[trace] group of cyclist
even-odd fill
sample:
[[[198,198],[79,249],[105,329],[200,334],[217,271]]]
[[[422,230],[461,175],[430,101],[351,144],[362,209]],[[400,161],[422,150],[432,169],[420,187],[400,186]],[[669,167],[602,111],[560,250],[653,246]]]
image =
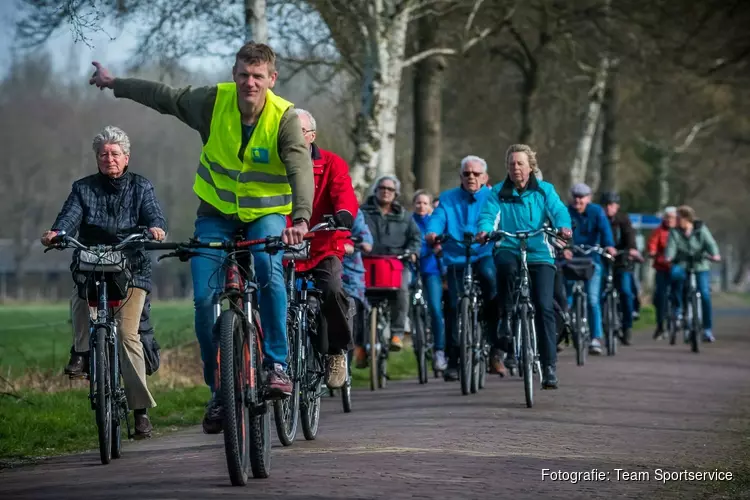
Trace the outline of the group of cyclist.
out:
[[[508,175],[490,188],[486,161],[470,154],[459,166],[460,186],[441,193],[437,203],[428,192],[418,191],[413,198],[414,214],[397,201],[401,187],[396,176],[383,176],[374,182],[371,193],[360,206],[344,159],[315,145],[316,123],[312,115],[271,92],[276,80],[275,53],[267,45],[249,42],[238,50],[232,72],[233,82],[204,87],[175,89],[162,84],[136,78],[115,78],[97,62],[90,84],[175,117],[200,133],[203,145],[193,190],[200,200],[193,236],[201,242],[232,240],[238,233],[250,240],[278,234],[291,247],[309,241],[309,259],[296,262],[299,270],[311,272],[316,286],[321,291],[327,350],[326,383],[331,389],[343,386],[347,376],[346,353],[353,348],[357,367],[368,363],[361,332],[367,312],[363,255],[407,255],[422,275],[434,339],[434,364],[447,381],[458,380],[458,347],[456,305],[466,260],[464,249],[457,244],[469,232],[474,238],[470,260],[480,284],[485,323],[500,327],[487,333],[491,346],[490,371],[502,375],[514,361],[508,356],[509,314],[515,279],[520,267],[520,243],[511,238],[489,241],[496,230],[515,232],[553,228],[557,237],[545,232],[529,238],[526,250],[544,388],[556,388],[558,309],[567,322],[567,299],[560,297],[560,268],[572,255],[566,243],[599,245],[612,255],[620,255],[618,278],[625,315],[623,343],[628,343],[635,294],[629,258],[638,257],[632,230],[615,194],[606,194],[602,206],[591,203],[592,189],[581,183],[571,188],[572,203],[566,207],[552,184],[543,180],[534,151],[528,145],[512,144],[504,155]],[[81,243],[91,245],[117,241],[137,227],[147,226],[154,240],[166,239],[167,223],[149,180],[129,170],[130,143],[126,133],[115,127],[107,127],[93,140],[98,172],[76,182],[53,226],[41,238],[46,246],[52,245],[60,232],[78,233]],[[294,387],[287,373],[287,306],[282,255],[252,249],[258,286],[267,398],[288,399]],[[147,388],[143,350],[137,339],[140,316],[150,287],[150,259],[137,249],[129,260],[134,269],[126,302],[117,312],[124,353],[122,370],[129,407],[135,410],[135,437],[149,437],[152,429],[147,410],[157,405]],[[220,250],[208,250],[190,258],[195,310],[195,330],[200,346],[205,384],[213,391],[202,422],[205,433],[221,433],[223,404],[216,392],[216,352],[212,298],[221,270]],[[678,297],[681,273],[679,266],[665,267],[685,248],[714,243],[705,225],[694,224],[692,212],[680,208],[680,227],[655,243],[658,297],[670,282]],[[410,266],[404,266],[401,289],[392,305],[390,350],[401,350],[409,305]],[[602,263],[594,254],[595,275],[587,282],[592,333],[591,353],[600,354],[602,330],[599,303]],[[86,306],[78,301],[75,328],[80,331],[71,356],[85,357]],[[332,214],[332,230],[306,234]],[[350,315],[350,298],[356,303],[354,323]]]

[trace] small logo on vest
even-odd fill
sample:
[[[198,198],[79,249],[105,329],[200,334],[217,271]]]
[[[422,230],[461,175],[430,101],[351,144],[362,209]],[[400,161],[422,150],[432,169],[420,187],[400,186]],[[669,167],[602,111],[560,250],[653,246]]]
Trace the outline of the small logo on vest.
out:
[[[253,162],[266,164],[269,163],[269,150],[265,148],[251,148],[251,157]]]

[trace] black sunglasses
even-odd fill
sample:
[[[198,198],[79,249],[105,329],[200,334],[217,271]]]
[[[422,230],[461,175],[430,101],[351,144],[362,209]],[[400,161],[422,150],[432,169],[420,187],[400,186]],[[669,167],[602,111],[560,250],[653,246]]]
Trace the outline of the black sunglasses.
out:
[[[378,190],[393,192],[397,191],[396,190],[395,188],[387,186],[378,186]]]
[[[482,173],[473,172],[469,171],[463,171],[462,173],[463,177],[468,178],[473,176],[474,177],[478,177],[482,175]]]

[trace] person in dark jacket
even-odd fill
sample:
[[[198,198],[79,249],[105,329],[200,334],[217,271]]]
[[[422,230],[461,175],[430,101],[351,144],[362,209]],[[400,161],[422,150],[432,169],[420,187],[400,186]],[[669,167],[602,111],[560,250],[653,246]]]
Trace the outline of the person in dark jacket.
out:
[[[394,256],[406,253],[411,254],[414,261],[419,254],[422,244],[422,235],[410,212],[403,207],[396,199],[400,193],[400,182],[394,175],[383,175],[373,183],[372,194],[360,208],[364,213],[366,222],[373,236],[373,244],[372,255],[387,256]],[[402,349],[402,338],[409,306],[409,292],[410,272],[405,265],[402,277],[402,286],[397,299],[391,306],[391,335],[390,350],[395,351]]]
[[[94,138],[93,145],[99,172],[83,178],[73,183],[72,190],[50,230],[42,234],[42,243],[48,247],[62,230],[71,235],[79,233],[78,239],[83,245],[115,244],[141,226],[147,227],[155,240],[164,240],[166,233],[166,221],[150,181],[128,170],[130,155],[130,140],[120,128],[108,126]],[[150,437],[152,429],[146,409],[157,406],[147,386],[143,348],[138,333],[145,298],[151,290],[151,261],[141,250],[126,252],[132,277],[126,299],[116,312],[121,353],[121,365],[128,405],[135,413],[135,438]],[[74,323],[85,325],[88,321],[88,307],[83,299],[77,297],[73,309],[81,314]],[[88,329],[75,347],[76,351],[83,354],[88,351]]]
[[[445,333],[443,319],[442,303],[443,293],[441,265],[431,246],[424,241],[420,254],[419,266],[430,318],[434,342],[434,371],[443,371],[448,367],[445,355]],[[428,191],[421,189],[415,192],[413,198],[414,213],[413,217],[423,235],[426,233],[427,225],[432,213],[432,196]]]
[[[623,331],[621,340],[624,345],[630,344],[634,305],[635,305],[635,286],[633,272],[633,260],[641,260],[636,244],[636,235],[628,214],[620,211],[620,196],[615,192],[606,192],[601,195],[600,203],[603,207],[610,223],[617,253],[617,257],[615,261],[615,285],[620,295]]]

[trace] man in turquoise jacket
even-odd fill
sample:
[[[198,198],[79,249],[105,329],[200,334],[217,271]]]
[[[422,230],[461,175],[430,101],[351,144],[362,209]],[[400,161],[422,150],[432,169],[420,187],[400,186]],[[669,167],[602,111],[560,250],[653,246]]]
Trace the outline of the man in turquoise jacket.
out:
[[[434,244],[436,236],[448,233],[452,238],[462,241],[465,232],[476,233],[479,214],[491,190],[485,186],[488,181],[486,160],[470,154],[461,161],[461,186],[440,194],[440,203],[433,213],[427,224],[425,239],[429,244]],[[448,366],[444,373],[444,380],[449,381],[458,380],[459,339],[458,339],[456,311],[466,262],[464,246],[449,240],[443,243],[441,250],[447,274],[448,292],[445,315],[446,349],[448,356]],[[495,265],[492,260],[490,247],[473,244],[470,262],[474,265],[480,284],[487,325],[497,325],[497,307],[495,303],[497,292]],[[503,374],[504,369],[500,363],[493,363],[493,368]],[[497,345],[497,340],[490,334],[490,341]]]
[[[551,183],[538,180],[532,173],[538,171],[535,152],[528,145],[514,144],[507,150],[506,157],[508,176],[504,182],[495,186],[478,219],[479,241],[485,241],[488,233],[500,229],[510,232],[539,230],[548,221],[561,231],[563,238],[569,238],[572,234],[570,229],[571,221],[567,209]],[[531,297],[536,311],[535,320],[540,357],[543,367],[543,388],[557,388],[558,382],[556,374],[556,323],[553,294],[556,270],[554,262],[555,250],[547,235],[541,234],[528,240],[527,259],[531,283]],[[517,239],[505,238],[495,246],[494,260],[497,270],[498,300],[506,315],[510,311],[512,294],[520,267],[520,245]]]

